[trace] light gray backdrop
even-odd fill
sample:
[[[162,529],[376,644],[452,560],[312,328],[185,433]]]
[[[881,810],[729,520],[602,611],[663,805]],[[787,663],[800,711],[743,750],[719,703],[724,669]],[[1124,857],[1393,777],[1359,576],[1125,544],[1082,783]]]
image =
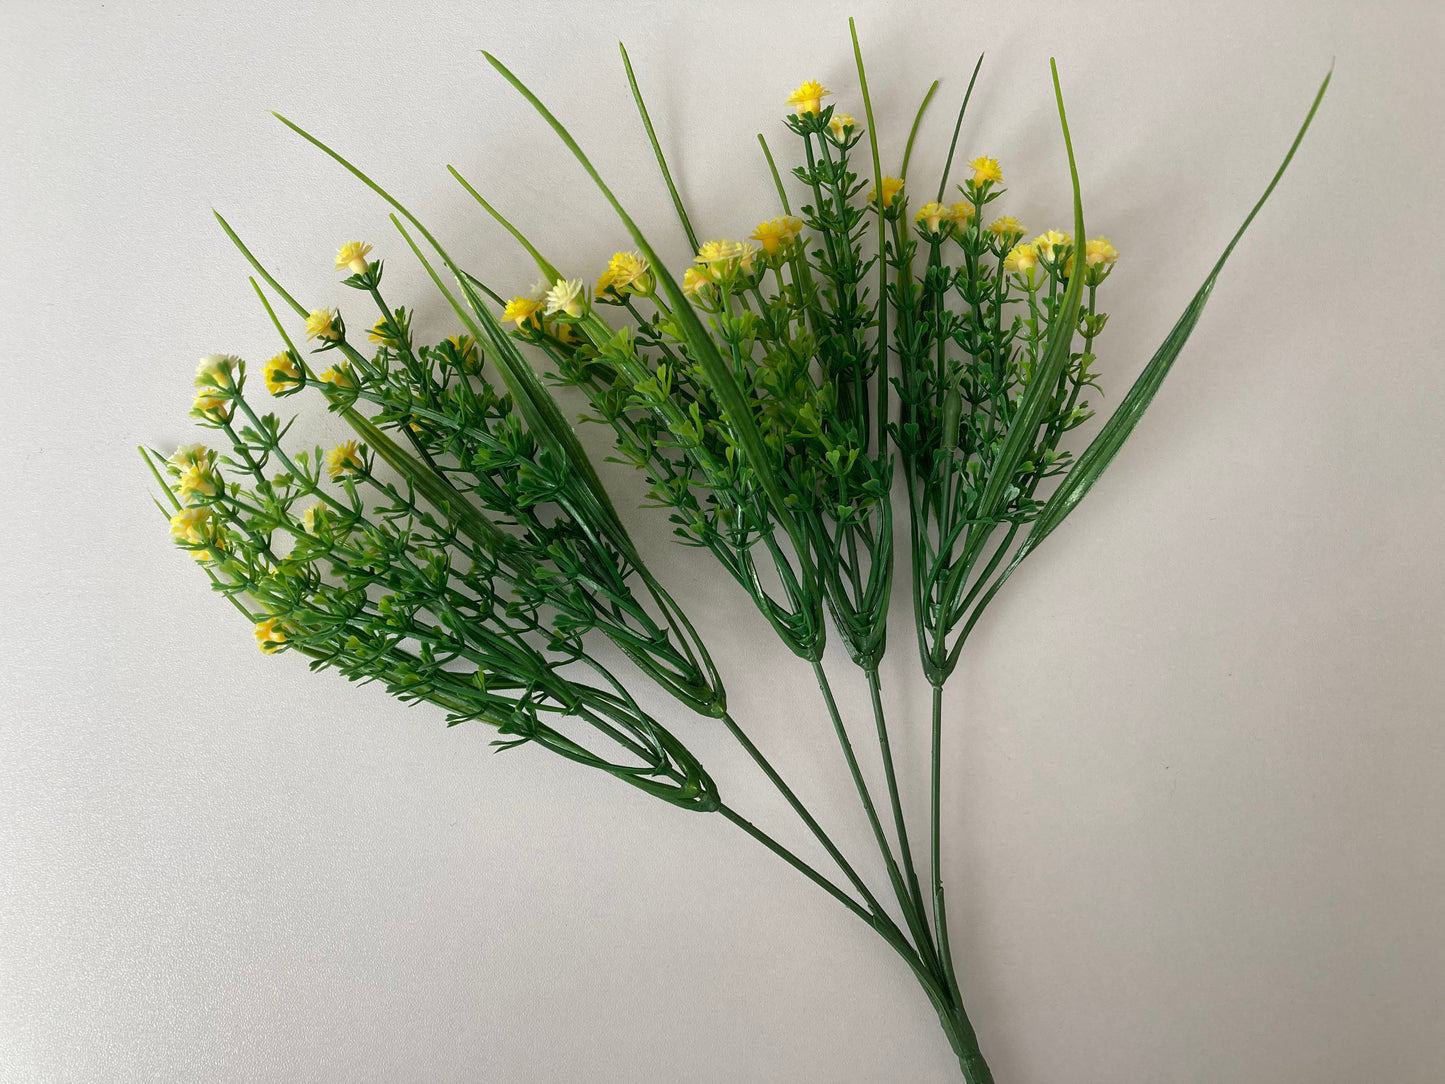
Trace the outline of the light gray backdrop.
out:
[[[860,116],[844,15],[816,4],[9,3],[0,8],[0,340],[5,420],[0,435],[0,1074],[7,1081],[921,1082],[954,1080],[950,1053],[924,999],[896,959],[839,907],[717,817],[684,814],[537,751],[492,757],[483,727],[442,728],[439,714],[257,652],[250,631],[169,543],[133,446],[196,439],[186,417],[195,358],[219,350],[261,361],[277,349],[236,255],[209,216],[221,208],[289,286],[312,305],[356,304],[329,266],[340,242],[363,237],[388,258],[388,283],[437,337],[456,330],[389,229],[383,205],[266,114],[285,111],[370,167],[502,290],[530,284],[528,262],[444,172],[454,162],[570,273],[591,279],[624,235],[563,149],[474,51],[491,48],[553,103],[680,268],[688,258],[631,107],[615,44],[625,38],[701,231],[739,237],[774,206],[754,133],[790,155],[782,99],[803,78],[819,77]],[[1122,251],[1100,347],[1105,409],[1117,403],[1277,164],[1333,56],[1336,81],[1291,173],[1237,254],[1173,376],[1103,484],[1013,581],[980,628],[948,697],[946,859],[962,985],[1000,1084],[1431,1084],[1445,1078],[1445,796],[1441,309],[1442,23],[1433,3],[859,3],[855,4],[889,162],[931,77],[944,78],[914,168],[935,172],[974,56],[989,52],[960,149],[1004,162],[1008,210],[1036,229],[1068,225],[1067,187],[1046,62],[1058,56],[1079,152],[1089,227]],[[674,546],[628,470],[604,475],[651,559],[708,633],[741,718],[870,873],[869,838],[805,667],[776,648],[760,618],[704,556]],[[926,692],[901,604],[884,675],[915,834],[926,824]],[[715,727],[650,698],[710,765],[733,803],[814,855],[765,784]],[[836,651],[828,660],[860,725],[861,683]],[[314,407],[301,432],[332,433]]]

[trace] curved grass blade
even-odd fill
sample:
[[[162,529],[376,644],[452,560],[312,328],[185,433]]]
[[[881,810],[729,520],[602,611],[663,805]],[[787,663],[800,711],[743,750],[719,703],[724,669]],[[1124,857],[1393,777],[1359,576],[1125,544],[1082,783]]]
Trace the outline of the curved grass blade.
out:
[[[636,105],[681,224],[687,236],[693,252],[699,251],[699,242],[666,162],[635,77],[625,45],[619,41],[619,47],[625,67],[628,80]]]
[[[977,61],[968,85],[955,125],[949,150],[940,180],[936,200],[942,202],[945,190],[967,106],[985,55],[981,53]]]
[[[1019,402],[1019,406],[986,481],[980,501],[979,521],[970,525],[964,547],[965,554],[972,549],[970,543],[976,531],[991,532],[1002,509],[1006,492],[1018,465],[1034,445],[1047,400],[1052,394],[1070,357],[1084,285],[1084,275],[1078,274],[1071,278],[1058,316],[1050,328],[1047,348]],[[1055,61],[1050,61],[1058,110],[1070,171],[1074,205],[1074,238],[1083,239],[1085,232],[1079,178]],[[950,574],[944,596],[951,609],[970,569],[970,561],[959,560]]]
[[[924,112],[937,90],[940,82],[936,79],[926,93],[917,111],[907,139],[900,169],[900,179],[905,180],[913,146],[919,129]]]
[[[491,217],[505,228],[531,256],[539,270],[550,284],[563,277],[553,264],[547,261],[522,233],[488,202],[450,163],[446,169],[484,209]]]
[[[960,645],[985,607],[1024,558],[1041,544],[1078,505],[1116,455],[1141,418],[1196,325],[1228,258],[1283,176],[1313,120],[1332,77],[1333,66],[1317,91],[1311,106],[1286,155],[1265,190],[1236,231],[1193,298],[1115,411],[1047,502],[1038,520],[998,579],[976,605],[960,637]]]

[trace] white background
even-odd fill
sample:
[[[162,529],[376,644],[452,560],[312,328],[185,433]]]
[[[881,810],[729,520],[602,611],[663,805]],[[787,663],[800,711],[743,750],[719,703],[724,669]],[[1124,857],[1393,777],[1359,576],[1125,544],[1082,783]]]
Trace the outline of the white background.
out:
[[[321,134],[406,198],[499,291],[531,284],[528,263],[443,171],[453,162],[568,272],[590,279],[624,237],[578,167],[474,50],[496,52],[554,106],[679,268],[688,257],[633,111],[614,43],[624,38],[701,232],[742,236],[774,207],[754,133],[789,155],[782,100],[801,79],[819,77],[860,117],[845,17],[816,4],[8,3],[0,7],[0,361],[4,374],[0,566],[0,1080],[946,1082],[958,1071],[929,1007],[896,957],[842,909],[718,817],[685,814],[536,750],[490,756],[490,734],[256,650],[250,630],[169,542],[134,446],[196,439],[186,417],[195,358],[219,350],[260,361],[277,350],[239,258],[209,216],[214,204],[307,304],[358,306],[329,266],[340,242],[367,238],[388,259],[388,286],[437,338],[457,330],[403,253],[380,202],[267,115],[274,107]],[[1009,179],[1005,209],[1036,229],[1068,225],[1067,182],[1046,64],[1058,56],[1080,160],[1088,225],[1122,250],[1100,348],[1106,410],[1119,400],[1276,166],[1333,56],[1336,80],[1290,173],[1227,269],[1200,326],[1146,419],[1095,493],[999,596],[948,692],[946,864],[961,985],[1000,1084],[1433,1083],[1445,1078],[1445,605],[1441,315],[1442,15],[1431,3],[857,3],[887,162],[930,78],[944,78],[913,169],[935,176],[974,56],[988,53],[960,151],[999,156]],[[675,547],[628,470],[604,474],[650,559],[709,636],[740,718],[882,890],[868,834],[808,674],[705,555]],[[926,835],[926,698],[901,593],[884,675],[915,838]],[[782,805],[719,730],[654,696],[647,700],[706,761],[734,804],[814,856]],[[861,681],[837,652],[827,660],[866,748]],[[308,398],[307,434],[329,432]]]

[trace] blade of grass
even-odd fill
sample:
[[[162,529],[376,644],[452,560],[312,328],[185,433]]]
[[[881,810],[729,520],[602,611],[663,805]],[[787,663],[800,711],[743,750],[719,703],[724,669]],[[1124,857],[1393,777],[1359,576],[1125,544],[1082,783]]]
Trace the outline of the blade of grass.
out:
[[[940,180],[936,200],[942,202],[963,121],[968,103],[985,55],[981,53],[975,66],[957,117],[949,150]]]
[[[619,41],[619,47],[625,67],[628,80],[636,105],[681,224],[687,236],[693,252],[699,251],[699,242],[665,159],[635,77],[632,65],[624,44]]]
[[[1282,178],[1314,118],[1332,77],[1333,65],[1316,93],[1310,108],[1285,157],[1265,189],[1223,251],[1203,283],[1120,404],[1050,498],[1040,516],[1012,559],[975,607],[960,636],[960,645],[985,607],[1021,562],[1075,509],[1114,458],[1147,409],[1200,318],[1225,263]]]

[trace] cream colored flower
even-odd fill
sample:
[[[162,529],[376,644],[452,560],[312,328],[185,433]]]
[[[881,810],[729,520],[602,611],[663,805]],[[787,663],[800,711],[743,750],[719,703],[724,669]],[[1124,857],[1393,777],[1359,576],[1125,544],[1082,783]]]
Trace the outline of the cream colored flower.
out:
[[[352,388],[356,386],[348,363],[342,361],[316,375],[318,382],[331,384],[339,388]]]
[[[952,204],[948,209],[948,218],[961,227],[965,227],[975,217],[976,209],[972,203],[965,201],[960,201]]]
[[[695,267],[689,267],[684,272],[681,288],[684,295],[690,299],[695,299],[703,286],[711,285],[711,281]]]
[[[173,540],[186,547],[196,561],[219,560],[224,546],[224,539],[215,522],[210,507],[187,507],[174,514],[170,520],[170,530]]]
[[[856,127],[855,118],[847,114],[834,113],[830,119],[829,126],[835,139],[840,143],[845,140],[848,129]]]
[[[1057,259],[1056,249],[1062,249],[1072,244],[1072,236],[1056,230],[1049,230],[1035,238],[1032,243],[1036,248],[1040,256],[1049,260]]]
[[[581,280],[558,279],[546,295],[545,306],[545,313],[552,316],[561,313],[574,318],[580,318],[585,310],[585,299]]]

